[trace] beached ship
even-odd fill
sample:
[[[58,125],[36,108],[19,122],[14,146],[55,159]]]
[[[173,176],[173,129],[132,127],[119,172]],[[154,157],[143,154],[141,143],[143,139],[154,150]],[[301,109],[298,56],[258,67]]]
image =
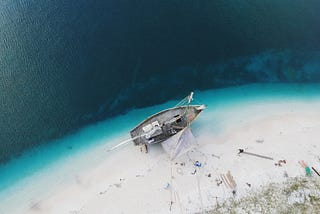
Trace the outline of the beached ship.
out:
[[[198,116],[205,108],[205,105],[191,105],[191,101],[193,100],[193,91],[191,94],[185,98],[176,106],[172,108],[166,109],[155,114],[149,117],[143,121],[130,132],[131,138],[135,145],[143,145],[147,146],[158,143],[161,143],[166,152],[170,155],[171,159],[173,159],[179,156],[183,153],[192,148],[196,145],[195,139],[191,132],[190,125]]]

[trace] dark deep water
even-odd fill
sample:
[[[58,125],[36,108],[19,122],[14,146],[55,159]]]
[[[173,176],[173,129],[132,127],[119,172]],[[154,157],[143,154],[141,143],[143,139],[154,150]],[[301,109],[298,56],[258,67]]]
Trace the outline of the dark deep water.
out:
[[[204,0],[200,1],[182,0],[159,1],[147,0],[102,0],[90,1],[86,0],[70,1],[1,0],[0,6],[0,157],[2,161],[25,149],[46,141],[63,136],[87,124],[122,113],[131,108],[151,105],[181,96],[194,89],[202,89],[231,86],[254,82],[320,82],[320,0],[271,0],[267,1],[241,0]]]

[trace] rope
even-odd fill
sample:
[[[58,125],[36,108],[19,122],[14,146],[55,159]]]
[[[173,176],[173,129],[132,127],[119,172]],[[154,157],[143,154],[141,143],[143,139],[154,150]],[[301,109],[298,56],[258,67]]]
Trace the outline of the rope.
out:
[[[171,169],[170,176],[170,182],[171,186],[170,191],[170,212],[172,207],[173,201],[173,172],[172,165],[172,161],[170,161],[170,171]]]
[[[193,98],[193,102],[199,105],[202,105],[204,103],[202,102],[197,101],[199,100],[194,99]]]
[[[173,181],[173,163],[174,162],[170,161],[170,168],[171,172],[170,177],[170,186],[171,184],[170,193],[170,206],[169,210],[171,211],[173,203],[173,198],[175,198],[177,203],[179,204],[180,212],[181,213],[183,213],[183,210],[179,195],[179,194],[176,188],[174,188]]]
[[[182,208],[180,199],[179,195],[177,191],[175,191],[175,193],[177,200],[179,203],[180,213],[183,213],[183,209]]]
[[[173,107],[175,107],[179,106],[185,103],[187,103],[188,97],[190,96],[187,96],[184,98]]]
[[[200,170],[200,168],[197,170],[198,172],[196,176],[197,176],[197,186],[199,197],[201,208],[201,213],[204,213],[203,199],[202,198],[200,184],[200,180],[199,176],[200,172],[202,172],[202,170]],[[198,149],[194,149],[202,155],[205,159],[202,166],[203,168],[207,163],[207,158],[205,154],[199,150]],[[188,151],[187,156],[190,162],[194,163],[196,161],[194,160],[190,157],[189,152]]]
[[[198,173],[197,176],[197,184],[199,196],[201,208],[201,213],[204,213],[203,202],[201,193],[200,184],[200,179]]]

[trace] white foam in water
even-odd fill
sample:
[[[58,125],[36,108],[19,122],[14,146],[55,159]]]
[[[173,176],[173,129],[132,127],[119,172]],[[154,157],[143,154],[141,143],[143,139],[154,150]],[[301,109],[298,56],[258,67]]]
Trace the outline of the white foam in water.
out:
[[[17,159],[0,168],[1,177],[0,182],[1,191],[0,196],[0,213],[18,213],[32,206],[36,208],[37,202],[46,198],[67,184],[76,180],[79,172],[94,166],[111,155],[108,151],[112,146],[128,138],[130,129],[146,117],[163,109],[174,106],[178,101],[171,101],[161,105],[131,111],[124,115],[95,124],[83,129],[77,133],[38,148],[23,155]],[[231,129],[239,124],[279,114],[299,111],[300,107],[308,105],[320,109],[320,87],[316,85],[291,84],[293,85],[282,84],[270,85],[254,84],[239,87],[199,92],[195,92],[195,101],[207,105],[207,109],[203,112],[193,125],[194,135],[200,139],[222,135],[227,129]],[[133,146],[130,142],[129,146]]]

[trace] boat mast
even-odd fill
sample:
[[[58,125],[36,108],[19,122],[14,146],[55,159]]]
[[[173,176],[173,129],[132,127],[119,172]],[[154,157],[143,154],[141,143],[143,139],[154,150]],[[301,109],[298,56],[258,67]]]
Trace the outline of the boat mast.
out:
[[[193,100],[193,96],[194,92],[193,93],[192,91],[188,97],[188,107],[189,105]]]
[[[188,116],[187,113],[188,115],[189,110],[189,106],[193,99],[193,94],[195,93],[191,92],[189,96],[188,94],[187,101],[188,99],[188,103],[186,111],[187,114],[186,114],[187,118],[187,126],[190,126],[190,121]]]

